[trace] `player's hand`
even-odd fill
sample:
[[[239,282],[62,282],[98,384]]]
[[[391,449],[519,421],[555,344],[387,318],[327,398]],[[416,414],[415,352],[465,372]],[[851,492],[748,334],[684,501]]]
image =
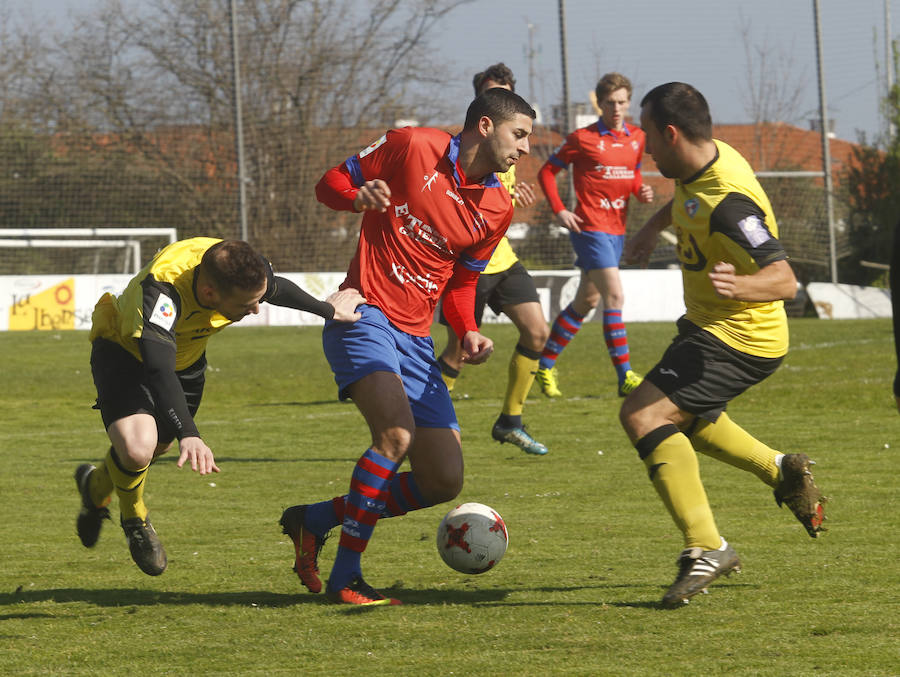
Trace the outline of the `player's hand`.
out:
[[[326,298],[326,302],[330,304],[334,307],[334,312],[333,319],[337,321],[346,322],[354,322],[361,318],[361,313],[356,310],[359,305],[366,303],[366,299],[355,289],[351,288],[346,288],[333,293]]]
[[[581,233],[581,226],[584,224],[583,219],[573,212],[565,209],[555,214],[555,218],[560,225],[574,233]]]
[[[493,351],[493,342],[492,340],[476,331],[469,331],[464,336],[462,340],[463,357],[462,358],[463,362],[471,364],[480,364],[486,361]]]
[[[731,299],[737,298],[737,292],[736,285],[738,276],[735,273],[735,268],[733,264],[722,262],[717,262],[708,275],[711,281],[716,294],[722,298]]]
[[[516,206],[519,207],[526,208],[532,206],[537,200],[536,194],[532,186],[524,182],[516,182],[515,192],[513,196],[516,201]]]
[[[640,187],[636,196],[639,202],[644,203],[651,203],[654,197],[654,192],[652,188],[649,184],[644,183]]]
[[[192,470],[202,475],[212,472],[221,472],[215,462],[213,453],[209,447],[198,437],[184,437],[179,441],[180,455],[176,465],[180,469],[189,458]]]
[[[648,266],[650,256],[655,248],[658,236],[642,229],[632,237],[626,240],[623,249],[622,260],[627,264],[631,265],[638,264],[644,269]]]
[[[359,190],[353,201],[353,209],[358,212],[367,211],[374,211],[385,212],[390,205],[391,192],[386,182],[380,179],[373,179],[375,180],[366,181]]]

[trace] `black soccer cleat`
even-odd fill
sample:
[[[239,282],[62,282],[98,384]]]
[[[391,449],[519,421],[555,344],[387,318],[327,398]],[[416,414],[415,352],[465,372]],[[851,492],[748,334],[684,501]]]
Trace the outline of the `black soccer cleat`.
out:
[[[76,527],[79,538],[84,546],[90,548],[96,545],[102,525],[104,519],[110,519],[110,514],[108,508],[95,506],[90,496],[89,483],[91,474],[97,469],[94,465],[87,463],[78,466],[74,474],[75,479],[81,499],[81,507],[76,520]]]
[[[120,521],[128,543],[132,558],[142,571],[147,574],[153,576],[162,574],[167,566],[167,556],[154,528],[149,520],[143,520],[139,517]]]
[[[678,560],[679,572],[675,581],[662,598],[661,605],[665,608],[677,608],[688,603],[691,597],[705,590],[708,585],[722,575],[729,575],[733,572],[740,572],[741,568],[740,560],[733,548],[722,538],[722,546],[716,550],[703,550],[700,546],[683,550]]]

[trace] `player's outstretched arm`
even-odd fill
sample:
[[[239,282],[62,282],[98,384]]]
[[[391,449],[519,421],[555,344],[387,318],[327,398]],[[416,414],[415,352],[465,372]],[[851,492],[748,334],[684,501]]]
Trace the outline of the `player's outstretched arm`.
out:
[[[195,423],[189,411],[183,389],[175,371],[176,351],[174,343],[146,338],[139,338],[138,343],[149,388],[153,394],[164,425],[174,432],[179,441],[180,455],[177,465],[179,469],[189,459],[192,469],[202,474],[219,471],[212,452],[200,437]]]

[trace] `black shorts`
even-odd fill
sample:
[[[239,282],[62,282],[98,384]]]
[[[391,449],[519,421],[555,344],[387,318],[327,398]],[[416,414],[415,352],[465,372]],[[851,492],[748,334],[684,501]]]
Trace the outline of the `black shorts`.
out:
[[[539,302],[539,297],[533,279],[521,262],[517,261],[509,268],[498,273],[486,274],[482,273],[479,277],[476,290],[475,307],[475,321],[480,327],[485,306],[489,306],[494,313],[499,315],[507,305],[516,305],[529,302]],[[444,325],[448,324],[442,310],[439,317],[439,322]]]
[[[98,393],[96,403],[93,408],[100,410],[105,429],[117,420],[138,413],[153,415],[157,425],[158,443],[167,444],[175,439],[175,431],[167,427],[157,412],[152,392],[147,384],[143,364],[120,345],[106,339],[98,338],[92,343],[91,366],[94,382]],[[195,416],[200,404],[205,383],[205,371],[207,364],[205,354],[192,365],[176,373],[186,397],[189,413]]]
[[[677,322],[679,333],[659,361],[644,378],[658,388],[681,409],[714,423],[728,402],[775,372],[784,358],[767,358],[750,355],[734,349],[682,316]]]

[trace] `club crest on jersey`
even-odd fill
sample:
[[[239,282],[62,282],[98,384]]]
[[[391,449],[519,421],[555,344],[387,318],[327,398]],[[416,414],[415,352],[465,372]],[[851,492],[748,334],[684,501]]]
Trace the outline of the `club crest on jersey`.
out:
[[[160,293],[149,319],[150,322],[166,330],[170,330],[174,324],[175,320],[175,305],[172,299],[165,294]]]
[[[606,149],[606,145],[605,140],[601,139],[599,143],[598,143],[596,147],[601,151],[605,151]]]
[[[693,218],[697,212],[699,208],[699,200],[696,198],[689,198],[684,204],[685,210],[689,217]]]
[[[631,142],[631,146],[634,151],[637,151],[639,148],[639,143],[636,141],[632,140]]]
[[[374,151],[379,147],[386,142],[386,135],[383,135],[377,140],[371,144],[363,150],[358,154],[358,158],[361,159],[365,157]]]

